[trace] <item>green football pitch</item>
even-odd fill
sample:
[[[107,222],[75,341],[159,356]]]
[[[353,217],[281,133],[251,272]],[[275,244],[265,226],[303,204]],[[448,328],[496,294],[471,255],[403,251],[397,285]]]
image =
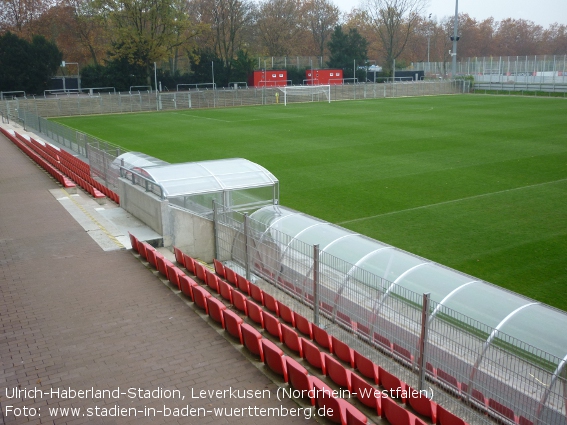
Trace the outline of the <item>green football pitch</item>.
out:
[[[246,158],[267,168],[280,180],[280,203],[358,232],[557,307],[567,311],[567,101],[560,99],[463,95],[300,104],[220,109],[63,118],[55,120],[133,151],[139,151],[170,162],[182,162],[237,157]]]

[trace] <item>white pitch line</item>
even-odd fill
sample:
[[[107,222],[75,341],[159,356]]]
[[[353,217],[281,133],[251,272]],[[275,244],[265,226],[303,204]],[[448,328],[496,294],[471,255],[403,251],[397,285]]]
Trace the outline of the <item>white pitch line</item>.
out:
[[[197,115],[187,114],[182,113],[178,112],[173,112],[173,114],[176,114],[181,115],[186,117],[203,119],[210,120],[218,121],[228,123],[232,123],[233,121],[219,119],[206,117],[202,117]]]
[[[490,196],[504,193],[514,191],[536,187],[551,184],[567,181],[567,178],[554,181],[547,182],[525,186],[493,192],[447,201],[411,208],[379,214],[335,223],[336,224],[340,225],[372,219],[385,216],[417,210],[448,204]]]

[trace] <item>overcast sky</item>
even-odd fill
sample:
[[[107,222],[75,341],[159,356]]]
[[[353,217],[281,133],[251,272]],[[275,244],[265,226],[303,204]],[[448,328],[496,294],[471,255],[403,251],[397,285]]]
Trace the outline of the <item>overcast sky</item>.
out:
[[[555,22],[562,24],[567,24],[567,0],[459,0],[459,13],[467,13],[472,17],[478,20],[483,20],[492,16],[498,21],[508,18],[530,20],[541,26],[546,27]],[[430,13],[439,20],[446,16],[454,16],[455,8],[455,0],[430,0],[427,15]],[[343,11],[349,11],[355,6],[359,6],[360,0],[332,0]]]

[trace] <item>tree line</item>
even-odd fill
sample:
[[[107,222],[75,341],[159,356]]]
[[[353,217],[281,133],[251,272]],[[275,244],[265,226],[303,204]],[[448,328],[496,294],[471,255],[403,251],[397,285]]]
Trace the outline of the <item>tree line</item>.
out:
[[[152,83],[154,61],[160,64],[159,79],[169,83],[210,81],[213,70],[218,84],[244,80],[257,63],[257,56],[323,56],[331,59],[324,65],[335,66],[354,62],[361,63],[368,57],[383,67],[386,73],[391,72],[394,62],[400,67],[411,62],[430,61],[448,61],[453,25],[452,17],[438,19],[426,14],[426,0],[364,0],[348,13],[342,14],[330,0],[146,0],[0,0],[0,35],[12,34],[31,43],[38,35],[57,46],[64,60],[80,63],[83,85],[115,86],[122,87]],[[459,57],[553,54],[565,54],[567,50],[567,25],[555,24],[545,28],[530,21],[508,19],[496,22],[493,18],[479,21],[462,12],[459,17]],[[190,74],[179,64],[183,62],[190,62]],[[305,74],[299,69],[297,78]]]

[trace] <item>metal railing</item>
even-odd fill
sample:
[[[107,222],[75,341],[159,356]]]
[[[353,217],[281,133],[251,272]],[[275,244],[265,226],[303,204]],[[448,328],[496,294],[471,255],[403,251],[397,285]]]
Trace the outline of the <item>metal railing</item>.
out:
[[[162,186],[157,183],[151,179],[136,172],[129,168],[124,167],[123,160],[119,166],[120,172],[120,177],[131,181],[133,185],[139,186],[145,189],[146,192],[150,192],[158,196],[161,200],[165,200],[165,194]]]
[[[424,294],[418,294],[306,244],[272,228],[268,230],[265,225],[226,207],[217,206],[214,215],[217,258],[253,280],[267,285],[266,290],[286,302],[293,309],[314,321],[367,356],[385,364],[387,358],[394,360],[393,371],[414,388],[436,388],[436,401],[472,423],[491,423],[489,418],[511,425],[517,417],[524,424],[566,424],[567,376],[562,360],[431,300],[427,311],[423,307]],[[512,414],[512,418],[506,415],[498,406],[506,406]]]
[[[277,103],[278,88],[273,87],[249,87],[236,90],[232,88],[153,93],[146,92],[128,93],[110,93],[95,95],[69,95],[47,98],[31,98],[0,101],[0,110],[23,111],[44,118],[66,116],[106,114],[134,112],[155,111],[261,105],[269,105]],[[462,93],[471,90],[468,81],[432,81],[331,85],[331,100],[342,100],[365,99]],[[297,102],[306,101],[298,98]]]
[[[464,58],[457,62],[457,75],[473,75],[476,82],[484,83],[525,84],[567,84],[567,55],[539,55],[537,56],[511,56],[489,57],[476,57]],[[442,78],[446,77],[451,69],[451,62],[420,62],[411,64],[407,70],[417,71],[421,70],[425,72],[426,76]]]

